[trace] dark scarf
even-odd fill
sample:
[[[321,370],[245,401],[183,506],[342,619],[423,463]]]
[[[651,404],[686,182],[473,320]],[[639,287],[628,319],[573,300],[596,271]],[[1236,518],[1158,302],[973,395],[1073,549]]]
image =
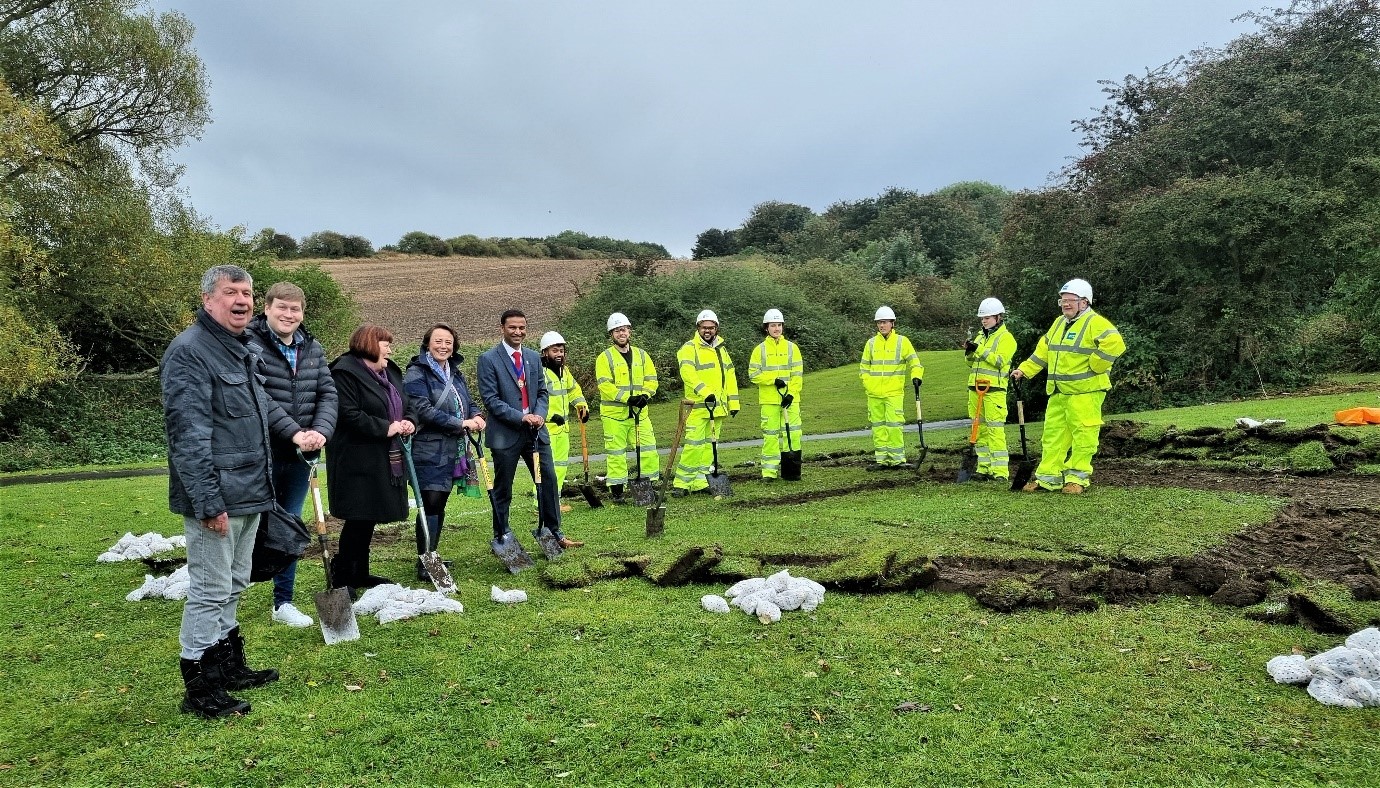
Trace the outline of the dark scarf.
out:
[[[382,370],[377,370],[365,363],[365,367],[384,388],[389,422],[392,423],[401,420],[403,415],[403,405],[400,392],[392,383],[387,373],[386,367]],[[403,456],[401,440],[399,436],[395,435],[390,440],[388,454],[390,473],[396,487],[403,474]]]

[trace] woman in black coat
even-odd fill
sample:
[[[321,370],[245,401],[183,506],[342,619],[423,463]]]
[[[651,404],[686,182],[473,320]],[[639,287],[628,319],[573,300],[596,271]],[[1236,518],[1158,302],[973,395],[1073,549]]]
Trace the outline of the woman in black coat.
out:
[[[446,324],[435,324],[422,337],[421,353],[409,363],[404,378],[404,387],[420,418],[412,450],[427,519],[425,526],[430,536],[418,529],[418,553],[437,549],[444,520],[446,505],[457,475],[457,458],[464,453],[464,431],[479,432],[486,426],[478,404],[472,396],[460,367],[463,357],[454,353],[456,332]],[[417,563],[417,578],[425,582],[431,578],[419,559]]]
[[[392,335],[384,328],[366,324],[355,331],[350,340],[350,350],[330,365],[338,396],[338,424],[326,447],[326,454],[331,514],[343,520],[338,553],[332,567],[333,586],[352,589],[393,582],[369,572],[369,549],[376,524],[406,520],[408,514],[407,483],[400,437],[413,434],[418,418],[404,391],[402,370],[388,358],[392,351]]]

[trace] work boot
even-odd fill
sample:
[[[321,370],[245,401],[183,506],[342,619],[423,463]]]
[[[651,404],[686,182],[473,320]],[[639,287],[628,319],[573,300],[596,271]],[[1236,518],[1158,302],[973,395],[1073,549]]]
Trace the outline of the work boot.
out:
[[[351,585],[366,588],[372,588],[376,586],[395,583],[394,581],[386,577],[373,575],[369,573],[369,559],[367,553],[363,560],[355,564],[355,573],[350,581]]]
[[[183,713],[193,713],[208,720],[239,714],[247,714],[252,709],[250,704],[227,694],[222,686],[222,674],[216,659],[218,650],[213,647],[196,660],[184,658],[180,659],[180,668],[186,689],[180,708]]]
[[[333,588],[345,588],[352,603],[357,599],[353,578],[355,571],[354,562],[338,554],[331,561],[331,582]]]
[[[624,484],[613,484],[608,487],[611,494],[611,502],[616,505],[623,505],[626,501],[624,495]]]
[[[220,649],[222,657],[223,686],[229,690],[240,690],[258,687],[278,680],[280,676],[276,669],[253,670],[247,666],[244,649],[244,640],[240,633],[240,628],[236,627],[221,641],[214,647]]]
[[[562,548],[568,549],[581,547],[585,545],[585,541],[576,540],[569,538],[562,534],[559,536],[558,541]]]
[[[1082,494],[1086,490],[1084,486],[1075,482],[1068,482],[1062,487],[1062,492],[1066,494]]]
[[[1042,490],[1037,481],[1030,481],[1021,488],[1023,492],[1038,492]]]
[[[681,498],[686,497],[690,492],[684,488],[675,487],[671,491],[671,496],[677,498]]]

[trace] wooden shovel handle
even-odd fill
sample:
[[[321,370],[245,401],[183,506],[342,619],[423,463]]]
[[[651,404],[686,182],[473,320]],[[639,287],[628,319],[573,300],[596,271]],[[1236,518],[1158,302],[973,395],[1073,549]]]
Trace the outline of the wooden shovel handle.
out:
[[[977,394],[977,401],[969,438],[970,444],[975,444],[978,438],[981,420],[983,415],[983,408],[985,397],[990,387],[990,382],[984,379],[976,380],[975,386],[975,390]]]

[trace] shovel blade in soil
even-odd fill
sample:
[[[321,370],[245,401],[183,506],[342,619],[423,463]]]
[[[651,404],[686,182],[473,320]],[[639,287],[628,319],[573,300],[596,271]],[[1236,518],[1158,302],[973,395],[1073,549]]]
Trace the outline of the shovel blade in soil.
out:
[[[969,481],[976,474],[977,466],[977,456],[974,448],[971,446],[965,451],[962,464],[958,472],[957,478],[957,482],[962,483]]]
[[[501,561],[511,574],[517,574],[523,570],[534,565],[533,561],[513,534],[509,532],[502,537],[491,540],[491,549],[495,556]]]
[[[418,556],[431,581],[438,592],[445,594],[453,594],[457,592],[457,587],[450,572],[445,566],[438,552],[433,550],[422,554]]]
[[[582,484],[580,490],[587,504],[592,508],[600,508],[604,505],[591,485],[587,484]]]
[[[559,539],[549,531],[540,528],[532,531],[533,536],[537,541],[541,548],[545,557],[548,561],[557,559],[563,554],[564,550],[560,543]]]
[[[710,473],[707,477],[708,488],[711,495],[717,499],[732,496],[733,493],[728,475],[721,472]]]
[[[802,453],[799,449],[794,451],[782,452],[781,457],[781,478],[788,481],[798,481],[801,479],[802,465]]]
[[[1028,458],[1022,458],[1017,465],[1011,477],[1011,481],[1010,490],[1017,491],[1022,489],[1029,481],[1032,475],[1033,469],[1031,462]]]
[[[635,505],[643,507],[652,506],[656,500],[656,491],[654,482],[647,478],[633,480],[631,486],[632,497]]]
[[[317,593],[314,598],[325,645],[332,645],[337,643],[358,640],[360,635],[356,618],[347,590],[343,588],[336,588]]]
[[[665,503],[647,510],[647,514],[645,528],[645,535],[648,537],[660,536],[664,531],[666,508]]]

